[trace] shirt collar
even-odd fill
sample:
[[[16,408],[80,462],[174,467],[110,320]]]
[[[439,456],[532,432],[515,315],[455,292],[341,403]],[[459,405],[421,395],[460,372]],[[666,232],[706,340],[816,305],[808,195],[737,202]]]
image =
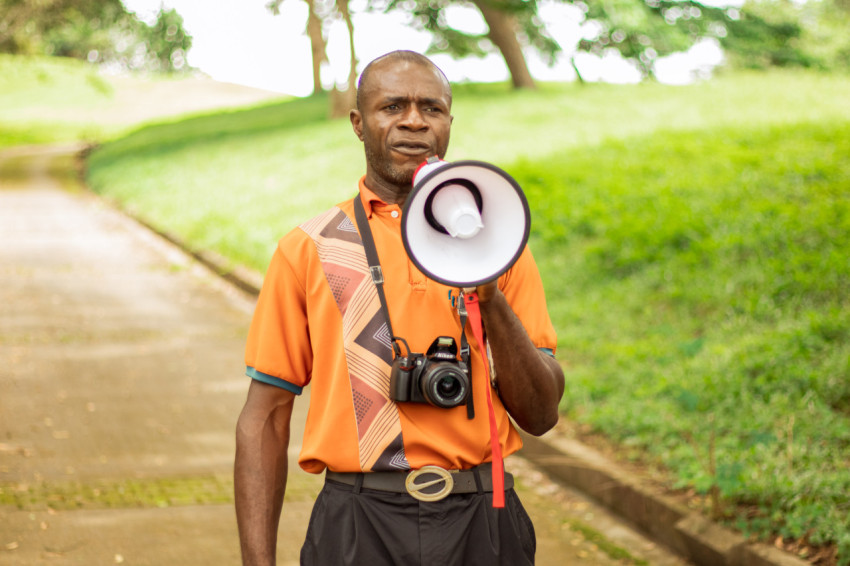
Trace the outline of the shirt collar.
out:
[[[371,219],[374,208],[395,207],[398,205],[389,204],[385,202],[366,186],[365,181],[365,175],[359,180],[359,196],[364,206],[367,217]]]

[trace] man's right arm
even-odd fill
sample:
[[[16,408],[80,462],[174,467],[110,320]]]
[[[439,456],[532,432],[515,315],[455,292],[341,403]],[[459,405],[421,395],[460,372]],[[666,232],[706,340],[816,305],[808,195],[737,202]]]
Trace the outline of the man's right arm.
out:
[[[236,432],[236,452],[234,474],[236,511],[244,566],[275,565],[277,533],[287,480],[290,422],[295,394],[284,389],[252,380],[245,405],[239,417]]]

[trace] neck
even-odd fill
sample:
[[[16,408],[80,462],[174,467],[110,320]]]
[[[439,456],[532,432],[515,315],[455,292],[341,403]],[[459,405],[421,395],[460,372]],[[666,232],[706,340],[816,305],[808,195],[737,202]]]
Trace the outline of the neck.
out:
[[[365,183],[368,188],[383,201],[389,204],[396,204],[403,206],[412,188],[412,184],[397,185],[367,172]]]

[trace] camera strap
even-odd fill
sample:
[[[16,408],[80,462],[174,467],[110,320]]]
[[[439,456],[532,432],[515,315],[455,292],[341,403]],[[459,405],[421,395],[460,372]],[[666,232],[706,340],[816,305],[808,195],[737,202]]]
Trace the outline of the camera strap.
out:
[[[468,312],[466,308],[463,293],[458,297],[457,308],[460,320],[461,329],[460,354],[463,361],[471,374],[470,347],[466,336],[465,329],[468,316]],[[475,416],[473,397],[473,389],[471,387],[467,401],[467,416],[468,420],[473,420]]]
[[[362,201],[359,195],[354,198],[355,218],[359,230],[372,280],[376,287],[381,307],[386,319],[387,328],[392,342],[392,348],[395,356],[400,356],[401,352],[395,335],[392,329],[386,298],[383,289],[384,280],[380,263],[375,244]]]
[[[393,332],[387,303],[383,287],[384,280],[376,247],[361,198],[359,196],[354,198],[355,219],[359,230],[372,280],[376,287],[381,307],[385,317],[388,330],[392,343],[393,352],[396,357],[401,355],[398,339]],[[458,309],[461,320],[461,342],[460,353],[462,359],[471,374],[470,350],[465,331],[467,312],[463,304],[463,296],[461,295]],[[473,420],[475,415],[474,409],[472,388],[471,387],[467,401],[467,416],[469,420]]]

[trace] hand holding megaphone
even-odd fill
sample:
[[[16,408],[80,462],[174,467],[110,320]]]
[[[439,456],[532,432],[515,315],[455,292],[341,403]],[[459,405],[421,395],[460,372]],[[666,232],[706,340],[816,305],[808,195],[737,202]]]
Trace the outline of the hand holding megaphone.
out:
[[[434,157],[421,165],[414,175],[413,188],[406,201],[402,221],[402,236],[405,249],[414,264],[428,277],[446,285],[458,287],[475,287],[494,280],[510,268],[521,254],[527,242],[530,229],[530,213],[526,198],[516,181],[504,171],[489,163],[471,160],[451,162],[442,161]]]

